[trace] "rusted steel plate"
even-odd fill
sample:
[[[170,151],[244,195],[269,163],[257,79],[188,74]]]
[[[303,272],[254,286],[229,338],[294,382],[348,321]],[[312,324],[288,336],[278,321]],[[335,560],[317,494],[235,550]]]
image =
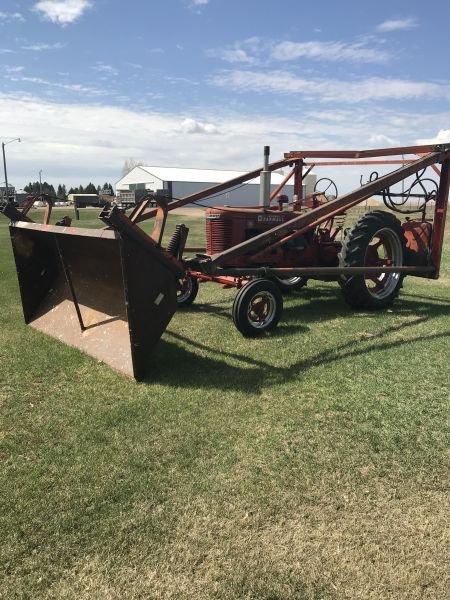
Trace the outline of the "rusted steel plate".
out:
[[[442,151],[443,149],[447,149],[449,145],[424,145],[397,147],[376,149],[362,150],[311,150],[291,151],[284,154],[284,159],[297,159],[309,157],[320,158],[341,158],[345,159],[372,158],[387,156],[396,156],[410,154],[423,154]]]
[[[176,278],[158,258],[156,249],[152,255],[138,241],[120,237],[114,231],[96,230],[83,230],[22,223],[9,226],[17,271],[25,321],[34,328],[84,352],[109,365],[114,369],[131,377],[143,379],[151,362],[151,353],[176,310]],[[58,246],[71,279],[85,328],[81,330],[73,299],[64,272]]]

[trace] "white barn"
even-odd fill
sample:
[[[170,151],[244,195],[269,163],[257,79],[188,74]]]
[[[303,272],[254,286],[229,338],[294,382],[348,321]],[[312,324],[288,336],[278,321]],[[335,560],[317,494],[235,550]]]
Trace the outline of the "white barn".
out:
[[[181,198],[222,182],[244,175],[245,171],[217,170],[209,169],[179,168],[155,166],[136,166],[116,183],[116,191],[150,190],[154,191],[163,189],[168,191],[169,195],[174,198]],[[209,205],[259,205],[259,177],[243,185],[225,192],[213,198],[200,200]],[[283,180],[289,171],[280,171],[272,172],[271,179],[271,188],[272,192]],[[313,192],[316,179],[316,175],[308,174],[304,183],[304,194],[309,194]],[[293,179],[284,187],[284,192],[292,201],[293,191]]]

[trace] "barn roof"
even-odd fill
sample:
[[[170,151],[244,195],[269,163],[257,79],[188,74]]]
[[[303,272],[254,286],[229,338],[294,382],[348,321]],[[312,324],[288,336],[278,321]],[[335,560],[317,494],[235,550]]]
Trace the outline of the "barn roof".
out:
[[[168,182],[193,182],[216,183],[221,183],[240,176],[246,174],[246,171],[223,170],[209,169],[181,168],[153,166],[141,166],[139,168],[147,172],[160,180]],[[272,172],[271,183],[276,184],[281,183],[285,176],[276,172]],[[259,177],[248,182],[250,184],[259,184]]]

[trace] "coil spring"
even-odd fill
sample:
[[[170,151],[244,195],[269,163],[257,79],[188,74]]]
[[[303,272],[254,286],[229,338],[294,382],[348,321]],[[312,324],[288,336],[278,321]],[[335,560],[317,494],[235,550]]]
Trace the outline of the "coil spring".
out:
[[[167,246],[167,252],[173,256],[177,256],[179,251],[182,232],[184,225],[176,225],[175,230],[171,237]]]

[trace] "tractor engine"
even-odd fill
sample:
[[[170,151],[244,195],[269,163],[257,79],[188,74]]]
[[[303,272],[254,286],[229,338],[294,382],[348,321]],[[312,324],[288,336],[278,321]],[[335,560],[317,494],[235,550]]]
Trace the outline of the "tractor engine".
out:
[[[206,210],[206,254],[211,255],[220,253],[227,249],[269,230],[298,216],[298,212],[292,211],[273,210],[261,207],[211,207]],[[241,267],[260,264],[279,267],[290,266],[337,266],[340,243],[335,242],[322,233],[312,230],[272,249],[268,248],[232,259],[224,266],[233,267]]]

